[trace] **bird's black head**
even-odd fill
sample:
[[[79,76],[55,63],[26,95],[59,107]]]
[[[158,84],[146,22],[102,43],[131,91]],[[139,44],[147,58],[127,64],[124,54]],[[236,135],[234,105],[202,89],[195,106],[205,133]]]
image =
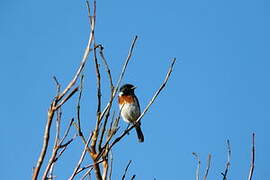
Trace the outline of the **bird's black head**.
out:
[[[124,84],[120,89],[120,95],[130,95],[134,94],[134,91],[135,89],[137,87],[131,84]]]

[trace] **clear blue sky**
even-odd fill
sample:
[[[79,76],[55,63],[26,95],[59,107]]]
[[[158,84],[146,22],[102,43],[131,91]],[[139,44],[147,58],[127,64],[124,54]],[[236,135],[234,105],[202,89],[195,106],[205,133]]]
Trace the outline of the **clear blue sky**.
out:
[[[129,1],[125,0],[111,1],[97,1],[97,19],[96,40],[105,46],[105,53],[112,70],[115,80],[126,56],[131,41],[135,34],[140,36],[124,82],[129,82],[138,86],[136,91],[143,109],[160,84],[168,68],[169,60],[174,57],[178,59],[174,71],[166,89],[161,94],[149,112],[142,121],[142,126],[145,136],[145,143],[139,145],[133,132],[114,149],[114,179],[119,179],[128,161],[133,160],[128,176],[136,174],[138,179],[195,179],[196,162],[191,152],[197,152],[202,160],[202,168],[205,169],[207,153],[212,153],[212,166],[209,173],[209,180],[222,178],[220,174],[224,169],[227,156],[226,147],[226,139],[230,139],[232,150],[231,168],[229,172],[229,179],[247,179],[249,169],[252,131],[256,133],[256,156],[254,180],[270,179],[270,142],[269,119],[270,85],[269,81],[270,53],[270,3],[265,0],[181,0]],[[81,59],[88,36],[88,20],[84,1],[47,0],[47,1],[26,0],[22,1],[0,1],[0,20],[1,104],[1,134],[4,139],[0,147],[2,179],[29,179],[41,149],[43,132],[46,119],[46,114],[50,101],[55,94],[55,87],[51,77],[55,74],[64,86],[71,78]],[[82,103],[83,125],[85,133],[89,132],[95,118],[95,77],[93,64],[90,59],[86,67],[86,83],[84,99]],[[63,161],[57,165],[56,174],[60,179],[66,179],[71,174],[74,163],[78,160],[81,150],[80,139],[77,139],[72,149],[63,156]],[[75,114],[75,107],[70,103],[65,106],[64,121],[68,121]],[[121,127],[127,126],[121,121]],[[104,91],[104,98],[108,97]]]

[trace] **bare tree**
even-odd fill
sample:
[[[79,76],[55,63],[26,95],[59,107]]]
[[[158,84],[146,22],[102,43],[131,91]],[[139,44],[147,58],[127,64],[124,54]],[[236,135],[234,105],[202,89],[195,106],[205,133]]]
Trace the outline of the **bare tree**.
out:
[[[74,76],[66,87],[62,90],[61,85],[55,76],[54,80],[56,84],[57,94],[53,99],[48,110],[47,121],[44,132],[43,145],[38,159],[36,165],[33,169],[32,179],[35,180],[42,174],[42,179],[52,179],[55,177],[54,168],[61,157],[67,148],[72,148],[72,143],[74,139],[78,137],[82,140],[84,147],[80,157],[72,173],[69,178],[71,180],[78,176],[84,179],[94,170],[96,180],[102,180],[111,179],[113,162],[112,149],[135,127],[136,123],[140,123],[141,119],[149,109],[157,97],[164,88],[172,72],[176,59],[172,60],[165,78],[135,123],[124,131],[120,132],[118,123],[120,118],[120,113],[117,115],[111,116],[113,102],[117,94],[119,87],[126,72],[126,69],[132,57],[138,37],[136,35],[131,44],[129,51],[118,80],[114,83],[110,68],[104,54],[104,49],[102,44],[96,44],[95,34],[96,14],[96,1],[94,1],[92,7],[87,0],[86,3],[90,27],[89,39],[81,62]],[[92,53],[96,74],[97,103],[96,114],[96,125],[87,135],[83,132],[80,121],[81,121],[80,112],[80,103],[82,96],[84,77],[83,72],[90,53]],[[72,98],[76,94],[78,93],[77,110],[76,118],[71,118],[69,125],[65,130],[63,137],[60,137],[61,126],[62,122],[62,106]],[[102,85],[100,69],[102,66],[105,68],[110,88],[110,97],[103,110],[103,105],[101,99]],[[52,149],[48,145],[52,139],[50,138],[52,122],[56,121],[56,126],[54,142]],[[82,166],[83,161],[87,155],[91,157],[93,163],[86,166]],[[70,132],[71,128],[76,128],[76,135],[67,140],[67,137],[70,137]],[[126,168],[122,179],[125,179],[128,168],[131,162],[131,160]],[[45,165],[45,156],[49,156],[49,160]],[[44,166],[45,168],[44,172],[41,172],[41,167]],[[48,155],[47,151],[51,151],[51,156]],[[134,179],[135,175],[131,178]],[[102,62],[99,62],[100,58]]]
[[[136,35],[132,41],[121,71],[117,81],[114,82],[109,64],[107,62],[102,44],[97,44],[95,37],[96,11],[96,1],[94,0],[93,5],[86,1],[86,5],[87,9],[90,28],[89,29],[89,39],[83,57],[77,70],[74,76],[64,89],[55,76],[53,77],[56,87],[56,94],[49,106],[46,125],[44,131],[43,143],[39,157],[33,170],[32,180],[36,180],[40,176],[43,180],[48,179],[54,179],[57,174],[54,169],[61,156],[65,153],[67,148],[73,148],[72,144],[75,138],[81,138],[83,149],[80,153],[80,157],[72,172],[69,177],[70,180],[80,177],[82,179],[88,178],[93,170],[96,180],[111,180],[113,169],[113,160],[112,149],[131,131],[147,112],[160,93],[165,87],[172,73],[176,59],[172,59],[166,75],[163,81],[152,97],[136,122],[125,130],[121,131],[118,124],[120,117],[120,113],[112,113],[113,109],[112,105],[115,99],[128,65],[131,60],[138,37]],[[84,84],[84,77],[83,70],[91,52],[95,68],[96,82],[96,90],[97,102],[96,113],[93,117],[95,119],[95,126],[86,134],[81,126],[81,101]],[[64,112],[61,107],[73,98],[77,93],[76,115],[70,119],[67,127],[62,134],[62,115]],[[104,104],[101,99],[102,85],[105,81],[100,81],[103,74],[99,71],[102,66],[105,70],[110,89],[110,96],[108,101]],[[253,132],[252,141],[252,145],[251,162],[248,180],[251,180],[254,172],[255,154],[255,135]],[[225,171],[221,173],[223,180],[227,180],[231,156],[231,148],[229,140],[227,140],[228,153]],[[198,163],[195,176],[196,180],[200,180],[200,173],[201,161],[197,153],[193,153]],[[206,180],[210,171],[211,161],[211,154],[208,155],[206,170],[203,179]],[[132,161],[130,160],[126,167],[122,176],[122,180],[126,179],[126,175]],[[87,155],[92,159],[91,164],[86,165],[82,165]],[[70,132],[73,127],[77,132],[73,137]],[[55,133],[50,129],[55,121]],[[50,136],[53,132],[55,135],[53,140]],[[51,140],[54,146],[48,147]],[[135,173],[130,179],[135,179]],[[48,162],[44,162],[47,155]],[[42,165],[45,169],[42,172]],[[50,156],[48,151],[51,152]]]

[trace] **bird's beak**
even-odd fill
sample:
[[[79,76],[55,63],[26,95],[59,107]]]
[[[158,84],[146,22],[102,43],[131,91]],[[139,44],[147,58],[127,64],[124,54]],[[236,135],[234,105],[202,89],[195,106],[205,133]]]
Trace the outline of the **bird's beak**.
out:
[[[136,89],[138,87],[134,86],[130,89]]]

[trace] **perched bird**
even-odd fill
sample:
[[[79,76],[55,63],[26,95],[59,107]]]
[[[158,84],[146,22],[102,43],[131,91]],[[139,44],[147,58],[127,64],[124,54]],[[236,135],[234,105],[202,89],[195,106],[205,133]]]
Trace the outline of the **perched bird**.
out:
[[[141,123],[139,122],[135,124],[135,122],[141,114],[139,102],[134,92],[134,91],[136,87],[131,84],[124,84],[120,89],[119,95],[118,98],[119,107],[121,112],[121,115],[124,121],[135,125],[135,127],[137,134],[139,142],[144,142],[144,136],[141,129]]]

